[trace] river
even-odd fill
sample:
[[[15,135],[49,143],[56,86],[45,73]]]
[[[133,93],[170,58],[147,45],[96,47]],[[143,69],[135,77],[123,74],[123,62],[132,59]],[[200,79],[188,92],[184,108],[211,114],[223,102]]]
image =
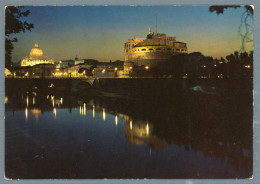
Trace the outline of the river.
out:
[[[253,129],[252,125],[253,113],[251,81],[226,81],[222,79],[217,81],[203,80],[177,86],[166,80],[160,87],[151,79],[143,79],[142,84],[150,83],[148,87],[140,84],[135,88],[129,84],[128,90],[120,90],[118,86],[116,92],[110,90],[118,82],[108,82],[109,88],[103,84],[102,90],[98,88],[86,88],[72,89],[67,83],[60,85],[51,82],[47,85],[37,86],[32,82],[20,81],[14,84],[10,81],[6,81],[5,101],[5,172],[7,178],[17,179],[94,179],[113,178],[117,179],[148,178],[168,178],[172,179],[183,178],[251,178],[253,170],[253,152],[252,148],[253,140]],[[93,90],[97,92],[98,95],[93,95]],[[249,84],[247,87],[242,84]]]

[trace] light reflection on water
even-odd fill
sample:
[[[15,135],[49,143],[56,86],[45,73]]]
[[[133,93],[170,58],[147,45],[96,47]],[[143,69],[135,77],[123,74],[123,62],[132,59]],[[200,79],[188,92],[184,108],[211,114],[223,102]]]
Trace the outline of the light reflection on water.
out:
[[[116,114],[115,119],[115,124],[117,127],[118,123],[118,118]]]
[[[107,121],[107,122],[107,123],[112,124],[112,119],[114,119],[114,123],[116,128],[119,124],[119,122],[122,122],[125,128],[124,129],[126,137],[126,140],[130,143],[134,145],[138,145],[147,144],[149,143],[151,137],[150,134],[151,129],[152,131],[152,126],[149,122],[142,120],[137,120],[133,121],[131,117],[127,115],[119,113],[120,114],[113,114],[109,113],[109,120],[106,119],[107,117],[105,108],[103,108],[99,106],[95,108],[94,104],[88,104],[88,110],[87,108],[85,102],[84,104],[79,106],[78,108],[74,108],[73,114],[78,111],[81,116],[87,116],[86,118],[87,120],[91,117],[86,114],[90,114],[94,115],[90,118],[95,120],[95,110],[96,108],[97,114],[97,119],[101,120],[101,117],[103,121]],[[40,122],[44,117],[44,120],[47,116],[49,122],[53,121],[53,117],[55,118],[54,119],[59,121],[59,117],[57,120],[57,117],[59,113],[63,114],[66,110],[66,108],[58,108],[54,107],[52,111],[52,112],[54,116],[49,116],[48,112],[43,113],[40,109],[35,108],[28,106],[30,107],[25,107],[25,117],[26,121],[28,120],[32,122],[39,119]],[[55,97],[53,96],[51,99],[52,103]],[[16,114],[14,112],[14,119]]]
[[[103,121],[106,121],[106,115],[105,108],[103,108],[103,112],[102,115],[103,115],[102,118],[103,116]]]
[[[248,133],[244,125],[239,123],[240,118],[235,119],[231,117],[230,121],[236,120],[236,124],[239,128],[234,131],[225,122],[221,124],[222,118],[219,114],[213,119],[206,114],[219,109],[207,104],[203,114],[205,115],[192,114],[197,105],[196,103],[189,102],[189,106],[181,106],[177,100],[170,110],[163,104],[153,110],[153,105],[138,104],[124,107],[125,101],[110,99],[79,99],[61,95],[47,94],[33,96],[29,93],[20,95],[18,100],[11,96],[7,96],[6,109],[6,163],[7,173],[13,178],[213,178],[246,177],[250,173],[252,152],[250,147],[239,130],[243,130],[244,134]],[[199,108],[203,108],[205,102],[200,100]],[[229,115],[222,112],[222,116]],[[12,103],[17,103],[13,107]]]
[[[25,111],[25,117],[27,121],[28,118],[28,110],[26,106]]]

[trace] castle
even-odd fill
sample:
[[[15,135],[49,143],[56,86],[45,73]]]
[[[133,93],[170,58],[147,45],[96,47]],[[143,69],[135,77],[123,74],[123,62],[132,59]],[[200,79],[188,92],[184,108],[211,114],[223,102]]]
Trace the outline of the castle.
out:
[[[129,41],[124,44],[124,52],[125,58],[124,71],[126,72],[130,72],[133,68],[133,66],[144,66],[147,68],[155,67],[156,66],[161,62],[165,61],[175,54],[184,53],[188,53],[187,44],[183,42],[176,41],[176,37],[167,37],[166,34],[158,33],[153,33],[151,32],[151,28],[149,28],[149,32],[146,38],[135,38],[129,39],[127,40]]]

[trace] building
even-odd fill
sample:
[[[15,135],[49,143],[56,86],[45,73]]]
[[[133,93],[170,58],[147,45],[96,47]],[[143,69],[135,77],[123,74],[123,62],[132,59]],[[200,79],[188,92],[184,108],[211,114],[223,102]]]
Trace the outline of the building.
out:
[[[32,48],[30,52],[29,57],[26,56],[21,62],[21,66],[23,67],[28,66],[32,66],[40,64],[54,64],[54,61],[50,59],[48,59],[46,55],[46,57],[44,57],[43,52],[39,47],[37,43],[36,42],[33,48]]]
[[[56,67],[56,68],[61,69],[67,68],[73,66],[74,66],[74,60],[60,60],[57,66]]]
[[[85,64],[85,60],[83,59],[78,59],[76,55],[76,57],[74,61],[75,66],[76,65],[81,64]]]
[[[188,53],[187,44],[183,42],[176,41],[176,37],[167,37],[166,34],[158,33],[153,33],[151,32],[151,28],[149,28],[149,32],[146,38],[133,38],[128,40],[124,45],[125,62],[124,71],[126,72],[130,72],[133,67],[133,65],[138,66],[143,66],[150,67],[148,68],[154,67],[160,63],[161,62],[165,61],[171,57],[172,55],[182,53]]]
[[[78,59],[76,55],[76,57],[73,61],[72,59],[68,60],[60,60],[57,66],[56,67],[60,69],[62,69],[70,67],[81,64],[85,64],[85,60],[83,59]]]
[[[103,67],[105,68],[94,68],[92,71],[93,77],[102,78],[113,78],[117,77],[118,68],[117,67],[113,68],[107,68]]]
[[[12,77],[12,73],[11,72],[9,69],[5,68],[5,77]]]

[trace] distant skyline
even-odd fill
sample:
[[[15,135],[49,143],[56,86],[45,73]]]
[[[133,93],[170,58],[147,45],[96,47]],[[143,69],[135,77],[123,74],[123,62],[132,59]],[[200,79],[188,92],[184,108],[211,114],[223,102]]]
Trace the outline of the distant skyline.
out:
[[[176,37],[176,41],[186,42],[188,47],[188,52],[200,52],[205,55],[220,58],[241,49],[241,39],[238,33],[238,29],[241,17],[244,11],[243,7],[235,9],[228,9],[222,14],[218,15],[214,12],[209,12],[209,6],[62,6],[25,6],[25,10],[30,10],[30,14],[26,19],[27,22],[35,24],[31,32],[28,31],[14,35],[18,38],[18,42],[14,44],[13,57],[13,61],[17,61],[27,57],[36,40],[45,56],[56,61],[63,59],[74,59],[76,56],[81,59],[96,59],[100,61],[107,61],[124,60],[124,43],[131,38],[145,38],[148,33],[148,28],[152,27],[152,32],[156,32],[156,14],[157,16],[157,32]],[[246,44],[246,51],[253,50],[253,42]]]

